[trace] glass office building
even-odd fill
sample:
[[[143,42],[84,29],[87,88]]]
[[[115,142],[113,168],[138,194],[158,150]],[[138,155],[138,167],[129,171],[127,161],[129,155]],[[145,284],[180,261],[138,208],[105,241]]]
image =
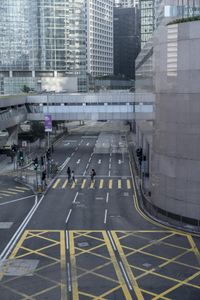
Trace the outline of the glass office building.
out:
[[[97,76],[108,75],[113,74],[113,0],[103,0],[99,1],[93,0],[87,0],[87,54],[87,69],[88,73],[95,77]]]
[[[87,91],[87,76],[88,72],[92,76],[99,76],[113,73],[113,0],[103,0],[101,1],[90,0],[0,0],[0,34],[1,38],[0,49],[0,93],[12,93],[19,92],[24,82],[31,88],[35,90],[39,89],[38,83],[41,82],[41,77],[66,77],[72,76],[77,77],[78,85],[78,91]]]

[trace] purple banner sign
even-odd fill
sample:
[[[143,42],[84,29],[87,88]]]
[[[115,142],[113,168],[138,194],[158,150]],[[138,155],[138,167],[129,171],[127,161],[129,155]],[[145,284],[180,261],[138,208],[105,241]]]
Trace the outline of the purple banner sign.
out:
[[[52,130],[52,119],[51,115],[45,115],[45,132],[51,132]]]

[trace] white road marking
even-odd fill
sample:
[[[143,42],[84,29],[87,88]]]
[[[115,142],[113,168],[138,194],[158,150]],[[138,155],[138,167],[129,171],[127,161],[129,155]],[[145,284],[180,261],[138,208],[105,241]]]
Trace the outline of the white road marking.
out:
[[[38,203],[38,198],[39,197],[35,196],[35,203],[30,211],[26,217],[18,228],[14,235],[13,235],[11,239],[2,252],[0,256],[0,260],[5,260],[9,254],[12,250],[16,243],[16,242],[19,238],[30,220],[35,212],[37,208],[38,208],[44,197],[44,195],[43,194]]]
[[[66,231],[66,249],[69,250],[69,240],[68,231]]]
[[[106,224],[107,218],[107,208],[105,211],[104,222],[104,224]]]
[[[78,147],[76,147],[75,150],[76,152],[78,149]]]
[[[13,203],[15,202],[22,201],[22,200],[30,198],[36,196],[34,195],[30,195],[32,196],[28,196],[26,197],[20,198],[6,202],[2,203],[0,203],[0,206]]]
[[[77,199],[79,193],[77,192],[74,199],[72,203],[76,203],[76,199]]]
[[[77,164],[81,163],[80,162],[80,159],[78,159]]]
[[[111,169],[111,164],[109,164],[109,169]]]
[[[71,158],[74,154],[74,151],[71,155]]]
[[[64,146],[66,146],[70,145],[69,141],[66,145],[65,143]]]
[[[101,164],[101,159],[99,159],[98,162],[98,164]]]
[[[114,250],[116,251],[116,248],[112,237],[109,231],[107,232],[109,237]]]
[[[70,209],[70,210],[67,217],[65,222],[68,223],[68,221],[72,212],[72,209]]]
[[[121,261],[119,263],[123,273],[126,281],[128,285],[130,290],[132,290],[132,287],[130,283],[127,275],[125,270]]]
[[[108,203],[109,199],[109,193],[107,193],[106,198],[106,203]]]
[[[88,169],[89,165],[88,163],[86,166],[86,169]]]
[[[89,146],[90,144],[91,143],[87,143],[86,146]]]
[[[67,275],[68,279],[68,289],[70,293],[72,290],[71,282],[70,271],[70,266],[68,262],[67,265],[67,271],[68,277]]]
[[[109,172],[108,176],[110,177],[111,175],[110,169]]]
[[[61,170],[60,168],[61,172],[65,167],[69,161],[70,159],[70,157],[67,157],[67,158],[61,166]]]
[[[118,160],[118,164],[121,164],[123,162],[120,160]]]

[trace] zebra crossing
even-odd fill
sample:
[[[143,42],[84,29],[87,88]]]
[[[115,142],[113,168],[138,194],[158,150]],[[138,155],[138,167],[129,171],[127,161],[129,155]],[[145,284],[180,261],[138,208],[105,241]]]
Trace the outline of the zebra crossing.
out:
[[[4,188],[0,189],[0,199],[3,198],[17,195],[27,192],[25,191],[29,191],[31,189],[24,187],[20,186],[16,186],[12,188]]]
[[[90,180],[90,178],[77,178],[76,177],[75,182],[71,181],[69,183],[68,179],[62,178],[58,178],[53,182],[52,189],[68,189],[66,188],[73,189],[77,188],[84,189],[93,189],[95,188],[100,190],[102,189],[106,189],[110,190],[115,189],[126,189],[130,190],[132,188],[132,184],[131,179],[127,178],[125,179],[117,178],[113,179],[107,178],[97,178],[93,181]]]

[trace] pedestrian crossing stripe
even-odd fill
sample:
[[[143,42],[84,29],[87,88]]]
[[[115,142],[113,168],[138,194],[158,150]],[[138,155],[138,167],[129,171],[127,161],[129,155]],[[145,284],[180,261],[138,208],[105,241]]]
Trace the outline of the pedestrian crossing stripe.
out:
[[[103,188],[104,180],[102,178],[100,181],[99,188],[102,189]]]
[[[122,183],[120,179],[118,179],[118,188],[121,189],[122,185]]]
[[[127,189],[130,189],[131,188],[131,184],[130,179],[127,179]]]
[[[67,178],[62,186],[62,190],[63,189],[67,186],[68,182],[68,180]]]
[[[75,179],[75,182],[71,181],[67,179],[62,180],[60,177],[53,182],[52,189],[64,189],[68,188],[70,189],[74,189],[78,187],[82,189],[86,188],[88,189],[92,189],[96,188],[101,189],[105,188],[110,190],[114,188],[117,189],[124,189],[129,190],[132,188],[132,184],[130,179],[96,179],[92,182],[91,179],[87,178],[82,179],[80,178]]]
[[[8,188],[8,191],[19,192],[24,193],[26,191],[19,189],[14,188],[16,189],[13,188]]]

